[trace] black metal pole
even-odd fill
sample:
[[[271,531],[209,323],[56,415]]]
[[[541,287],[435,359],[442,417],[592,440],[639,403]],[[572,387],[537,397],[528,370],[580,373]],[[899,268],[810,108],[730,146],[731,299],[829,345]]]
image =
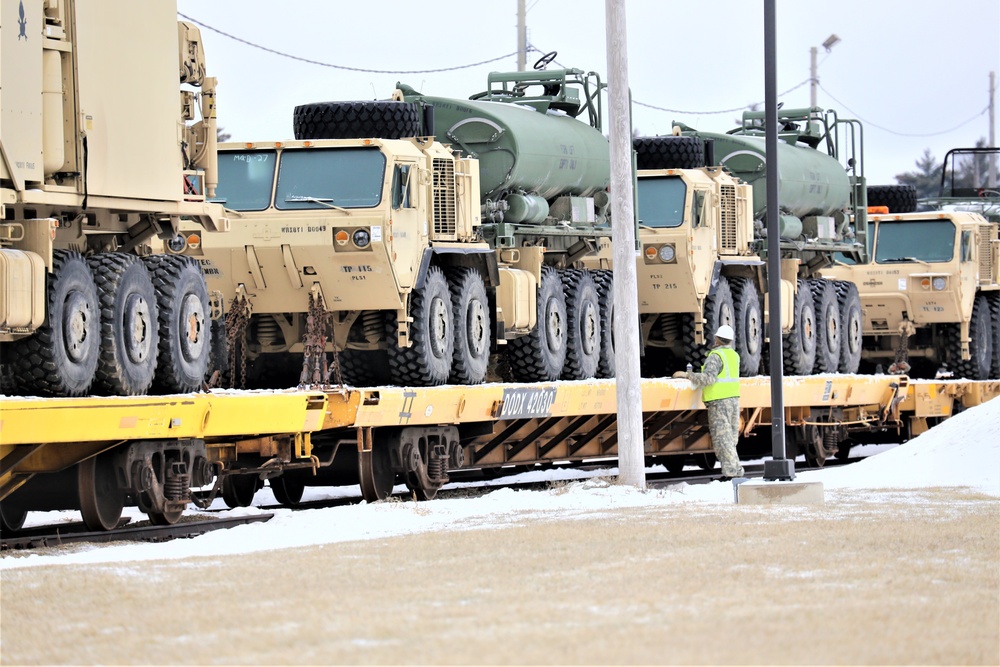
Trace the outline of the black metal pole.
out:
[[[765,116],[766,190],[767,263],[767,289],[769,297],[768,315],[769,319],[772,433],[772,459],[764,462],[764,480],[794,480],[794,460],[785,458],[785,443],[783,385],[783,362],[781,316],[781,262],[779,242],[779,190],[777,98],[776,67],[776,37],[775,0],[764,0]]]

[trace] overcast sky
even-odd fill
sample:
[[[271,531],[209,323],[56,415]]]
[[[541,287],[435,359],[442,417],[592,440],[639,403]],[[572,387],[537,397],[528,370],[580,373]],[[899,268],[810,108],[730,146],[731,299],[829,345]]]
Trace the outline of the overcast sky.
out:
[[[892,0],[778,0],[777,5],[778,90],[787,108],[809,105],[809,48],[819,46],[819,105],[864,122],[865,170],[870,184],[892,183],[896,174],[912,170],[926,147],[940,161],[950,147],[968,146],[989,135],[989,72],[1000,72],[1000,3],[995,0],[955,0],[945,3]],[[348,1],[178,0],[178,11],[212,27],[267,48],[327,64],[360,69],[421,71],[461,66],[512,54],[517,50],[516,0],[427,0],[417,3],[388,0]],[[630,0],[626,3],[630,86],[635,101],[676,111],[634,107],[634,126],[644,134],[669,133],[673,119],[709,132],[733,128],[741,112],[690,114],[735,109],[763,100],[763,0],[704,0],[700,2]],[[296,104],[319,101],[388,98],[398,80],[432,95],[465,97],[485,89],[488,72],[516,70],[515,55],[488,64],[446,72],[405,74],[348,71],[294,60],[255,48],[203,28],[209,71],[219,79],[218,122],[237,140],[276,140],[292,138],[291,113]],[[602,74],[607,71],[604,0],[527,0],[528,41],[542,51],[558,51],[558,63]],[[828,54],[821,45],[833,33],[841,39]]]

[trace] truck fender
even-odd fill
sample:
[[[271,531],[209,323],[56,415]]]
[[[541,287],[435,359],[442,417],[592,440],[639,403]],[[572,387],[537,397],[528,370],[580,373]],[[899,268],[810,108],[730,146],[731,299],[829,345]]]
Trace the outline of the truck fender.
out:
[[[432,259],[435,255],[439,257],[439,263],[448,266],[470,266],[477,269],[482,275],[487,288],[496,287],[499,283],[499,273],[496,260],[496,254],[494,250],[486,247],[431,247],[425,249],[422,257],[413,289],[422,289]]]

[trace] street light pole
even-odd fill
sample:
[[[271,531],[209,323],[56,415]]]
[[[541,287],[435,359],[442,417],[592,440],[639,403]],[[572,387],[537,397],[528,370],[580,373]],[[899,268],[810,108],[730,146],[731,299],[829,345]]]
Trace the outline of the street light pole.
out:
[[[817,54],[818,49],[815,47],[810,47],[810,107],[817,107],[818,72]],[[831,34],[822,44],[828,54],[834,45],[841,41],[839,37],[835,34]]]

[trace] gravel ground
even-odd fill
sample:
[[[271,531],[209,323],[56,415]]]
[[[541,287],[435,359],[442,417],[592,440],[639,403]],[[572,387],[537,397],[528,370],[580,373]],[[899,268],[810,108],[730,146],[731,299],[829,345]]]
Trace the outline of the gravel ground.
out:
[[[946,490],[870,493],[828,491],[825,505],[799,507],[687,505],[607,511],[574,518],[512,517],[505,525],[224,557],[80,566],[50,566],[3,570],[0,586],[0,664],[1000,664],[1000,498]]]

